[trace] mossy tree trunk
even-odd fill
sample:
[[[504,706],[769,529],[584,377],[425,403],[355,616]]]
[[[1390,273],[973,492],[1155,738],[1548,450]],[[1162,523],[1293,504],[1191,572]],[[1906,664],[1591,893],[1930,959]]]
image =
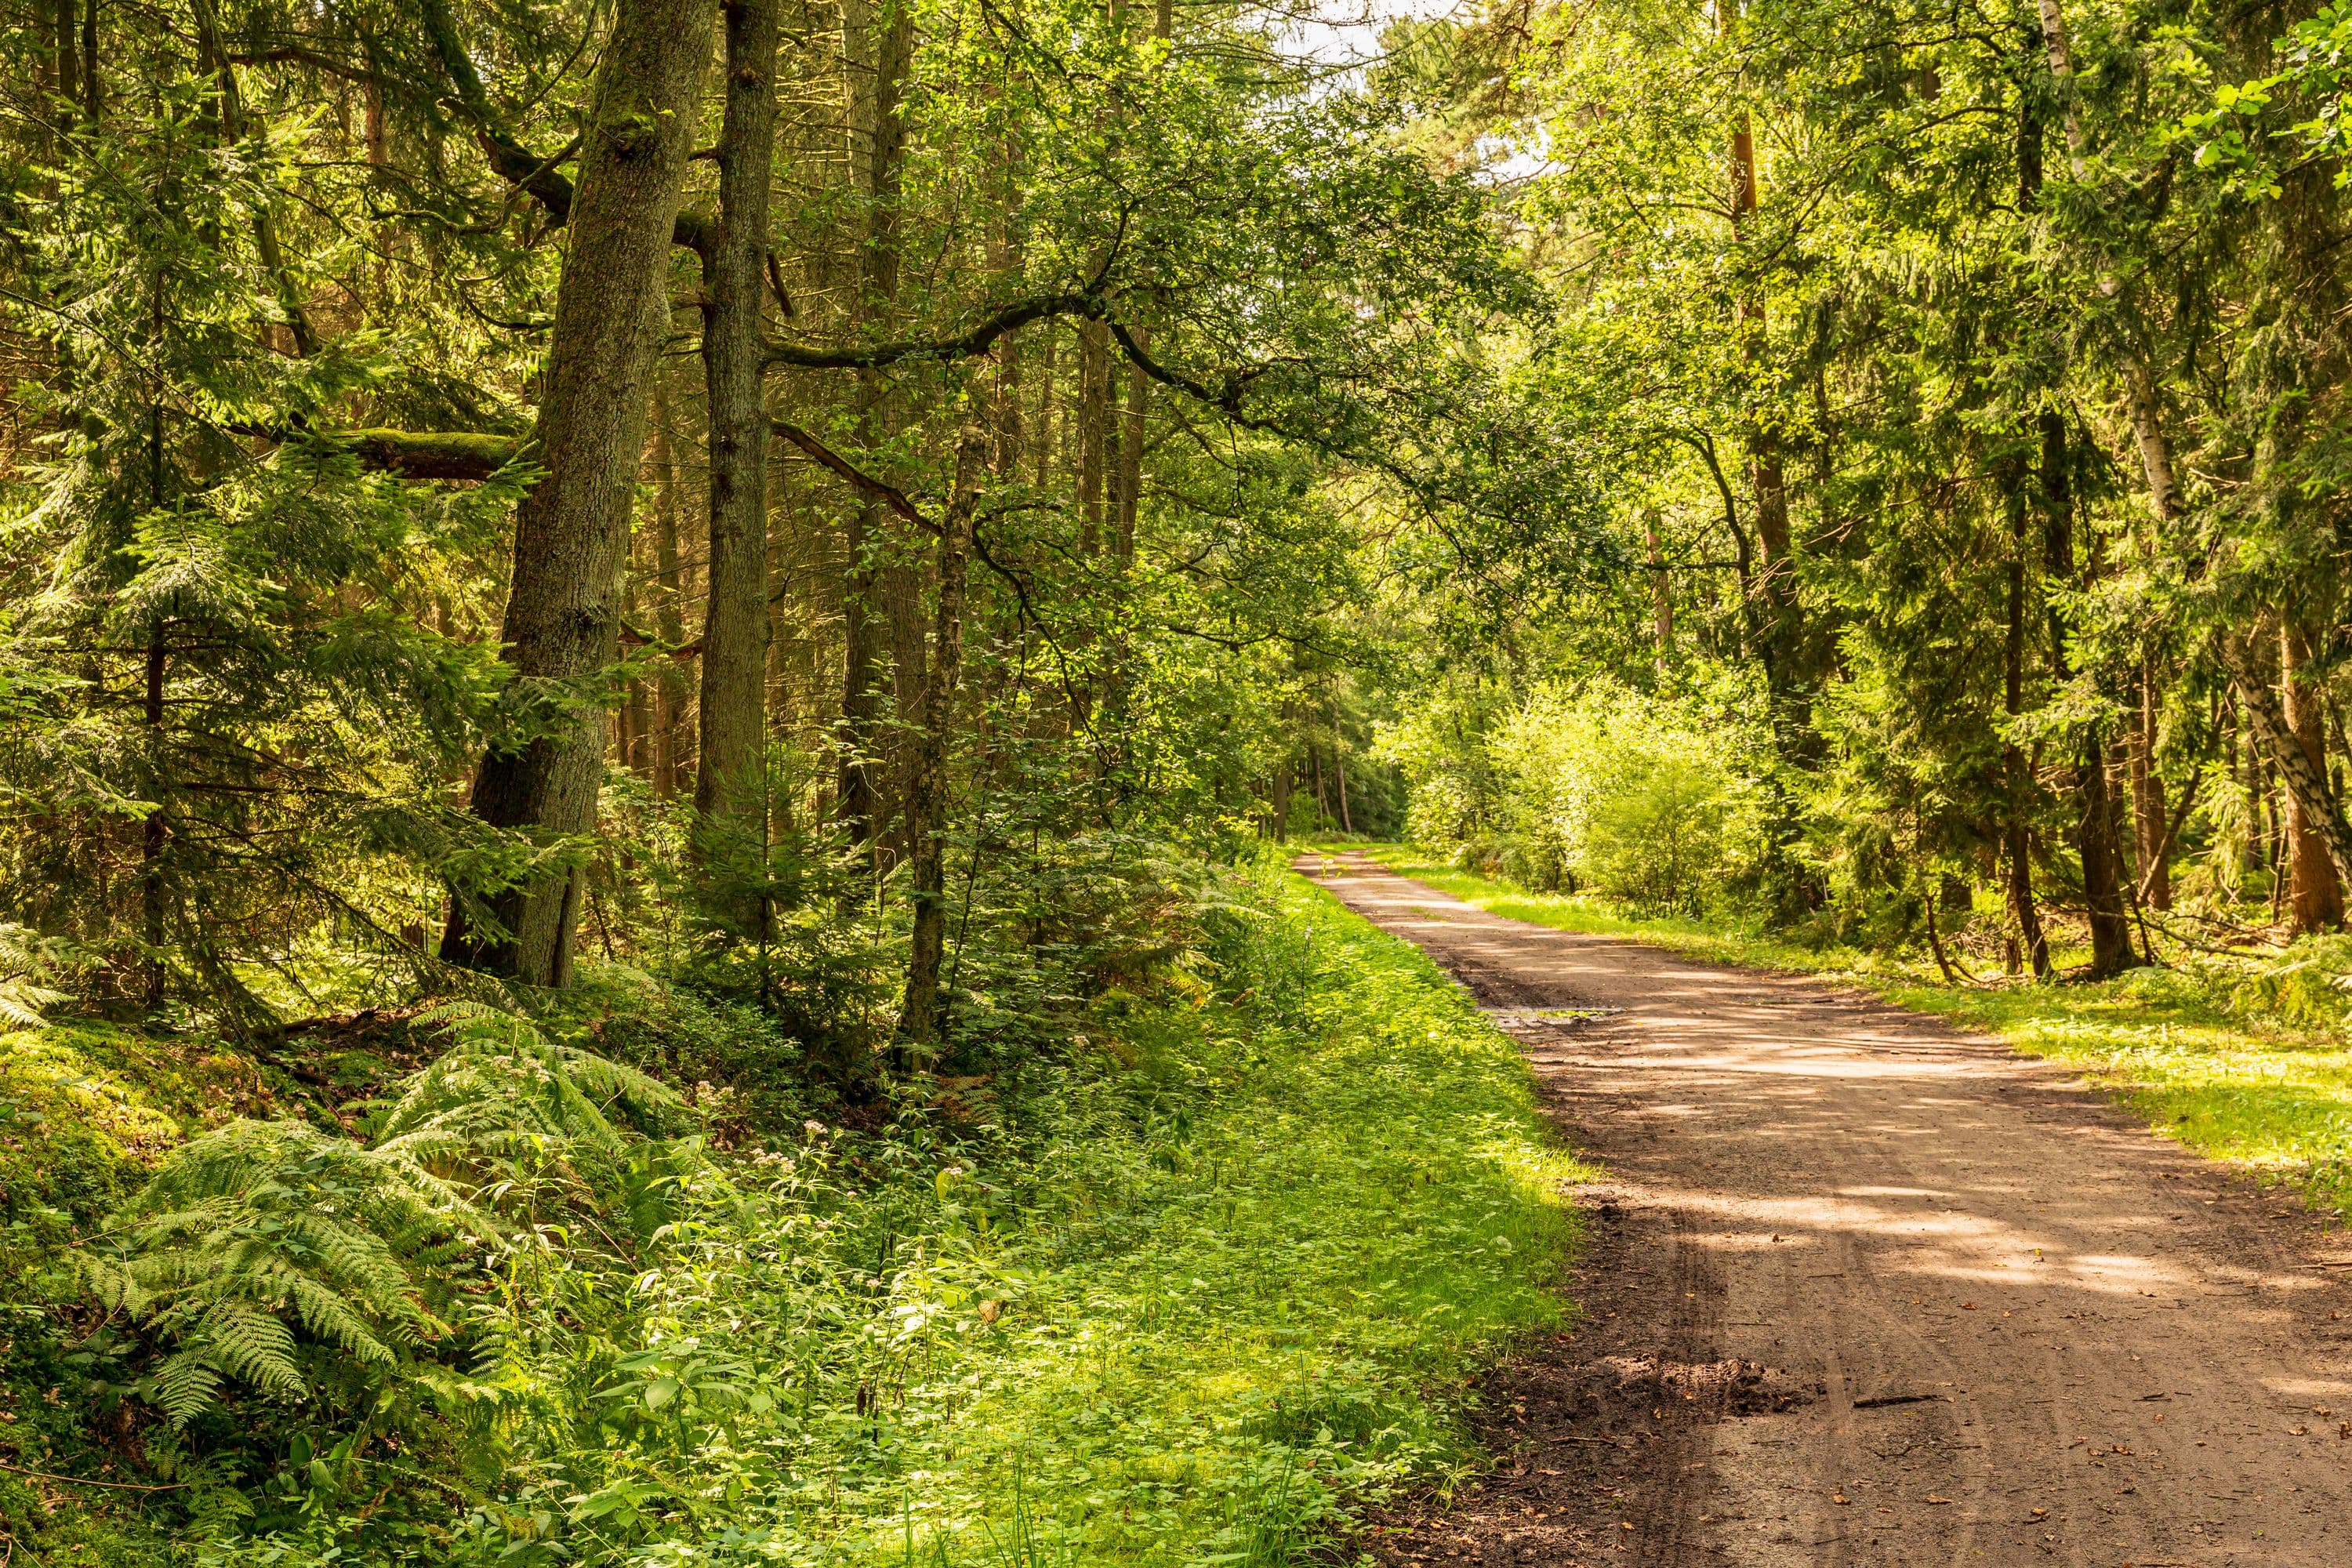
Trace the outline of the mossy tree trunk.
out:
[[[735,0],[725,7],[725,109],[718,151],[720,213],[701,258],[704,291],[702,351],[709,407],[709,550],[699,703],[695,852],[707,871],[739,884],[760,874],[766,850],[765,698],[768,644],[768,450],[771,432],[764,395],[766,322],[763,302],[776,125],[775,77],[779,33],[776,0]],[[746,928],[765,926],[764,900],[737,899]]]
[[[472,809],[489,825],[523,830],[549,847],[593,833],[604,758],[608,696],[600,684],[617,656],[620,577],[645,437],[649,373],[664,325],[662,301],[683,174],[698,128],[699,90],[711,44],[709,0],[621,0],[595,85],[570,221],[535,440],[546,475],[518,509],[512,581],[504,620],[505,657],[515,669],[514,733],[487,752],[473,784]],[[454,903],[444,955],[534,985],[565,985],[570,978],[583,868],[575,856],[557,856],[525,881],[490,895],[485,921],[464,898]]]

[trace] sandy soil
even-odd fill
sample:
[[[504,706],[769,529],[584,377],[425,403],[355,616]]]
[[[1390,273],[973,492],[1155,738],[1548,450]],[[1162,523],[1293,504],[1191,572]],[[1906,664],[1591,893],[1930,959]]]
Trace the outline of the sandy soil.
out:
[[[1299,863],[1349,906],[1432,952],[1521,1041],[1567,1138],[1607,1167],[1609,1183],[1580,1194],[1592,1220],[1571,1289],[1585,1314],[1574,1331],[1534,1347],[1488,1385],[1486,1418],[1500,1467],[1446,1510],[1401,1524],[1374,1546],[1385,1563],[1893,1565],[2352,1565],[2352,1301],[2335,1270],[2352,1268],[2352,1241],[2166,1141],[2064,1073],[1925,1018],[1806,979],[1719,967],[1622,941],[1567,933],[1495,917],[1352,857]],[[1617,1010],[1581,1021],[1535,1016],[1568,1006]]]

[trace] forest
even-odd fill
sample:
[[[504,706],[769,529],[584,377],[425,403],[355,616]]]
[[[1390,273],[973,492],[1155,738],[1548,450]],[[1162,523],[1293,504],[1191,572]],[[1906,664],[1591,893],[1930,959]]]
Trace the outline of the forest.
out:
[[[2349,998],[2352,399],[2347,139],[2352,9],[2163,0],[1485,0],[1446,14],[1150,0],[0,0],[0,1508],[9,1552],[59,1564],[1281,1563],[1344,1552],[1372,1510],[1448,1491],[1478,1465],[1465,1382],[1519,1336],[1560,1322],[1574,1174],[1511,1050],[1442,973],[1286,874],[1300,845],[1408,844],[1438,878],[1999,998],[2179,996],[2248,1026],[2341,1031]]]

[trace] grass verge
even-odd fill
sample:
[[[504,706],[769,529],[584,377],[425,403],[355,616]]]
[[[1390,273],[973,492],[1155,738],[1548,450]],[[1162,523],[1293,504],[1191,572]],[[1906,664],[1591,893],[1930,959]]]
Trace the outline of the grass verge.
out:
[[[2263,1180],[2288,1182],[2314,1205],[2352,1220],[2352,1051],[2341,1029],[2301,1026],[2232,1005],[2227,987],[2211,975],[2145,968],[2105,983],[1956,986],[1897,956],[1795,946],[1763,934],[1680,920],[1631,918],[1582,897],[1535,894],[1440,863],[1408,845],[1354,846],[1394,870],[1498,915],[1570,931],[1619,935],[1711,960],[1819,975],[1866,988],[1895,1004],[1992,1034],[2022,1052],[2075,1068],[2120,1096],[2163,1131],[2202,1155],[2239,1164]]]
[[[965,1086],[978,1119],[956,1133],[920,1121],[856,1137],[811,1125],[804,1142],[708,1175],[664,1254],[633,1280],[625,1354],[568,1336],[513,1337],[469,1395],[515,1436],[499,1497],[434,1545],[436,1563],[579,1563],[919,1565],[1228,1564],[1269,1568],[1343,1548],[1363,1510],[1412,1489],[1444,1488],[1475,1458],[1462,1420],[1473,1380],[1511,1341],[1564,1320],[1560,1283],[1576,1219],[1563,1190],[1584,1172],[1552,1142],[1520,1057],[1429,960],[1296,879],[1271,873],[1215,914],[1217,984],[1102,999],[1088,1014],[1081,1058],[1019,1082]],[[325,1561],[329,1540],[254,1542],[236,1563]]]

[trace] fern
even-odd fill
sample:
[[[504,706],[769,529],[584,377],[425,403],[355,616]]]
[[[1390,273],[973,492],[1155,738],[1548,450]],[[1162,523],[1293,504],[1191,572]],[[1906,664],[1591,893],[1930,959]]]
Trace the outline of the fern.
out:
[[[0,1019],[27,1028],[39,1028],[45,1022],[41,1009],[67,1000],[66,994],[50,988],[46,983],[55,976],[58,963],[53,947],[24,926],[0,922]]]
[[[419,1347],[454,1332],[426,1306],[456,1254],[492,1249],[509,1239],[509,1215],[549,1200],[596,1208],[622,1187],[630,1145],[673,1120],[681,1102],[670,1089],[635,1069],[550,1039],[525,1019],[462,1002],[431,1014],[452,1038],[446,1052],[399,1085],[369,1147],[300,1122],[237,1121],[182,1145],[79,1261],[83,1285],[108,1310],[123,1312],[163,1351],[143,1389],[176,1428],[215,1404],[231,1382],[277,1400],[301,1400],[312,1391],[302,1369],[306,1340],[369,1378],[402,1375]]]
[[[153,1400],[177,1424],[209,1405],[224,1380],[233,1379],[270,1396],[298,1399],[307,1391],[289,1321],[361,1365],[391,1366],[403,1348],[449,1331],[425,1310],[412,1262],[424,1243],[456,1232],[487,1241],[493,1232],[485,1216],[454,1189],[407,1161],[297,1122],[239,1121],[191,1142],[173,1152],[102,1241],[81,1255],[82,1279],[104,1306],[121,1310],[173,1350],[153,1373]]]
[[[580,1199],[609,1183],[633,1136],[660,1131],[674,1120],[682,1103],[675,1092],[638,1070],[551,1039],[526,1020],[473,1003],[459,1002],[426,1016],[425,1021],[444,1023],[454,1040],[448,1051],[408,1079],[379,1123],[380,1148],[453,1183],[505,1189],[509,1202],[527,1201],[551,1181]]]

